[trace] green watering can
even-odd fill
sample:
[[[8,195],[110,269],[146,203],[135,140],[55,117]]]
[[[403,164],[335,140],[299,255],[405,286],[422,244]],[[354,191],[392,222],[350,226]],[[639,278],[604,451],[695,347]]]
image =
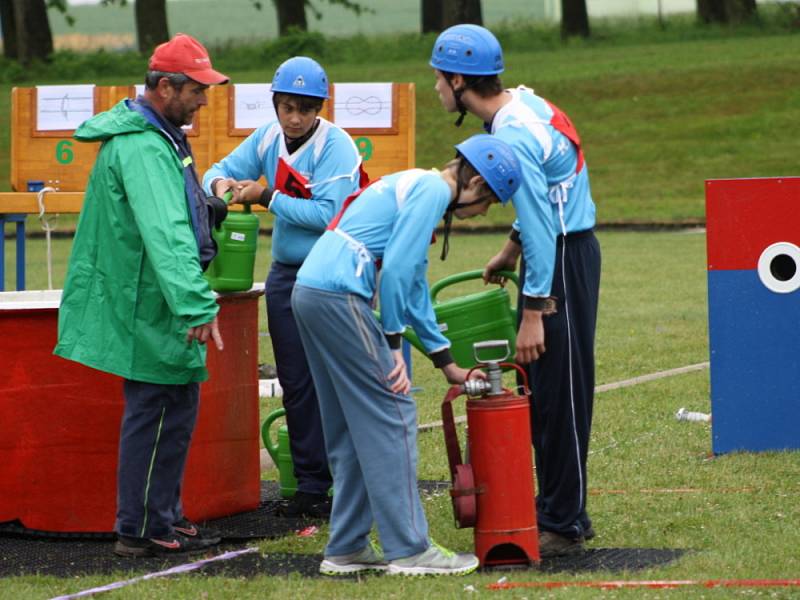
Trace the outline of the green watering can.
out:
[[[517,325],[516,309],[511,307],[510,296],[507,289],[501,286],[456,298],[439,302],[436,297],[443,289],[459,283],[482,278],[483,270],[474,270],[446,277],[431,286],[430,292],[434,310],[441,331],[451,342],[451,353],[456,364],[464,369],[474,367],[473,344],[488,340],[508,340],[509,348],[515,349]],[[415,332],[409,326],[403,336],[422,353],[426,352]],[[497,274],[512,280],[518,288],[518,278],[515,272],[503,271]],[[513,354],[506,359],[513,362]]]
[[[212,236],[217,244],[218,252],[206,271],[205,275],[212,290],[219,292],[247,291],[253,286],[253,274],[258,240],[259,220],[257,216],[252,214],[250,205],[245,205],[243,212],[229,212],[219,228],[212,231]],[[230,201],[232,194],[228,191],[223,198],[226,203]]]
[[[279,471],[280,496],[284,498],[289,498],[295,495],[297,488],[297,481],[294,475],[292,459],[290,450],[288,429],[286,425],[281,425],[278,429],[277,442],[273,443],[270,433],[271,426],[278,419],[285,415],[285,409],[281,408],[270,413],[265,420],[261,429],[262,440],[266,449]]]

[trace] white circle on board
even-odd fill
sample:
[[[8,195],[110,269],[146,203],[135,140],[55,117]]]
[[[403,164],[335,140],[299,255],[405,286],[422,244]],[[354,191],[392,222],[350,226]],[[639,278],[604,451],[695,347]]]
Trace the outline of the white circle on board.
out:
[[[767,247],[762,253],[758,261],[758,274],[761,282],[770,290],[777,293],[791,293],[800,288],[800,247],[790,242],[777,242]]]

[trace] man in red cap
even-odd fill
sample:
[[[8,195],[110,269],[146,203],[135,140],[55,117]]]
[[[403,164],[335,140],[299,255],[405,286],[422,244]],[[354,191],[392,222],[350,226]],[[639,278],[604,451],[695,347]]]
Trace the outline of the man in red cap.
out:
[[[120,434],[115,553],[125,556],[148,556],[198,551],[220,542],[220,533],[197,526],[184,517],[181,505],[181,480],[199,405],[199,383],[207,379],[205,342],[212,340],[220,351],[223,343],[217,325],[218,304],[202,273],[217,253],[210,229],[225,217],[224,202],[207,198],[199,184],[189,143],[181,127],[190,124],[197,110],[207,104],[206,91],[210,85],[226,83],[229,79],[212,68],[206,48],[189,36],[182,34],[157,47],[149,63],[143,96],[126,100],[84,122],[75,133],[76,140],[103,142],[90,178],[72,249],[60,310],[57,355],[122,377],[125,405]]]

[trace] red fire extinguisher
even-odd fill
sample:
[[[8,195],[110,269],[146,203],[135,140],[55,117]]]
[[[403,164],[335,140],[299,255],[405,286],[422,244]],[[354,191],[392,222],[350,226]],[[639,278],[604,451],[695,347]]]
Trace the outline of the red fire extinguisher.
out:
[[[503,362],[509,355],[508,340],[474,343],[474,355],[478,365],[472,369],[485,367],[487,380],[469,379],[463,384],[451,386],[442,404],[442,411],[445,439],[452,478],[451,494],[457,527],[474,527],[475,553],[483,566],[491,566],[538,563],[540,559],[534,496],[534,469],[532,461],[531,432],[526,374],[517,364]],[[467,394],[468,463],[463,463],[453,417],[452,400],[463,394]],[[525,389],[522,396],[502,387],[502,367],[514,368],[522,374]],[[505,354],[498,360],[481,360],[479,354],[505,348]]]

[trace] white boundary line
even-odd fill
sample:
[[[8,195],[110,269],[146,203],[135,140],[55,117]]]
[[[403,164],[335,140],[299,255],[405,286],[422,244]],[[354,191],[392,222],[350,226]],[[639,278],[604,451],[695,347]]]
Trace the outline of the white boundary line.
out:
[[[664,378],[707,369],[711,363],[704,362],[639,376],[629,379],[596,386],[595,394],[628,387]],[[442,427],[442,420],[418,425],[418,431],[423,432]],[[454,419],[455,423],[461,423],[466,422],[466,416],[459,416]]]
[[[71,600],[121,588],[143,581],[155,578],[192,571],[203,567],[208,564],[219,561],[231,559],[242,555],[259,551],[258,547],[250,547],[236,551],[232,551],[209,558],[180,565],[158,572],[153,572],[131,579],[119,581],[109,584],[81,591],[76,593],[55,597],[50,600]]]
[[[595,393],[599,393],[603,392],[627,387],[667,377],[703,370],[709,367],[710,362],[704,362],[649,374],[636,377],[626,380],[600,385],[595,388]]]

